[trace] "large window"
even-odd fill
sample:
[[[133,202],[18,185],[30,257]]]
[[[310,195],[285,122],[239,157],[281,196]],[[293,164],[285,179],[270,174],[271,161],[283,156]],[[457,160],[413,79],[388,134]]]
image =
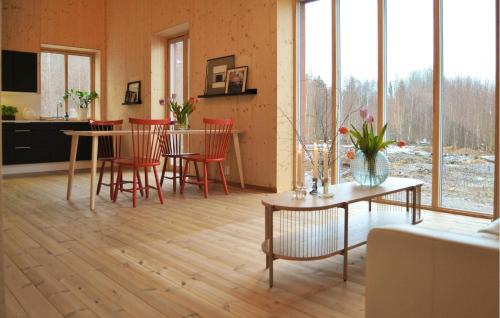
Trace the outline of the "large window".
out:
[[[62,118],[67,112],[70,117],[77,117],[77,106],[70,100],[64,101],[62,97],[67,89],[74,89],[91,92],[92,88],[92,73],[91,69],[92,63],[92,57],[87,55],[74,54],[70,54],[62,52],[41,52],[41,117],[52,118],[58,117]]]
[[[377,119],[377,46],[377,0],[340,0],[340,74],[341,100],[337,118],[340,125],[349,127],[354,125],[359,127],[361,120],[357,113],[351,114],[361,107],[366,107],[375,117],[375,124]],[[341,138],[339,149],[340,168],[339,181],[344,182],[352,180],[349,163],[346,157],[347,150],[353,146],[348,138]]]
[[[320,144],[330,141],[332,134],[332,43],[332,14],[331,0],[321,0],[300,4],[299,28],[304,33],[299,44],[301,55],[299,66],[302,70],[299,80],[299,105],[298,118],[300,135],[305,146],[312,152],[314,143]],[[312,167],[310,158],[303,156],[306,175],[305,183],[309,185],[312,175]]]
[[[365,106],[375,118],[375,124],[388,122],[386,139],[407,141],[408,147],[389,146],[386,152],[391,165],[391,176],[415,178],[423,181],[422,204],[433,209],[456,212],[463,211],[490,215],[499,208],[494,206],[495,192],[495,171],[498,167],[495,135],[497,131],[495,120],[498,115],[496,72],[500,57],[496,55],[498,9],[496,0],[298,0],[297,20],[298,30],[297,74],[299,79],[297,129],[307,148],[312,148],[312,142],[332,140],[336,132],[331,129],[334,118],[337,126],[359,126],[362,120],[355,110]],[[339,175],[337,182],[351,181],[350,163],[345,154],[353,147],[348,138],[341,138],[338,144],[334,169]],[[303,158],[306,168],[306,182],[311,169],[309,158]]]
[[[387,38],[387,57],[386,118],[388,124],[387,138],[391,140],[405,140],[410,144],[404,148],[393,146],[388,147],[388,156],[391,166],[391,176],[416,178],[425,181],[422,191],[422,203],[430,205],[432,197],[432,162],[433,110],[433,0],[386,0],[387,20],[386,32]]]
[[[443,92],[442,115],[442,206],[452,208],[479,211],[491,213],[493,209],[495,110],[495,0],[476,0],[472,2],[465,0],[443,0]]]

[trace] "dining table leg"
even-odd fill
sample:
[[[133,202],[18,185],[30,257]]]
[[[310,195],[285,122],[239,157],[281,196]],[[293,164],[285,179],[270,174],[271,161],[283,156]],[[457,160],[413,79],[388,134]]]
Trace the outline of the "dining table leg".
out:
[[[243,173],[242,162],[240,149],[239,138],[238,133],[233,133],[233,141],[236,158],[240,181],[241,188],[245,188],[244,178]]]
[[[98,136],[93,136],[92,139],[92,145],[91,170],[90,191],[90,208],[93,212],[95,210],[96,186],[96,178],[97,166],[98,144]]]
[[[71,139],[71,145],[70,156],[68,172],[67,194],[67,200],[71,199],[72,186],[73,182],[74,172],[77,154],[79,136],[77,135],[73,135]]]

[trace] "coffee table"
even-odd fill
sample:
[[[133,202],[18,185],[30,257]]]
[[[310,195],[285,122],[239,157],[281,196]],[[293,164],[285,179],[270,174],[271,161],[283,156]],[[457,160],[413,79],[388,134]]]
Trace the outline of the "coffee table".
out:
[[[366,244],[368,233],[371,228],[384,225],[405,223],[416,224],[422,222],[420,206],[422,181],[414,179],[390,177],[382,184],[375,187],[365,187],[352,182],[333,185],[334,196],[330,198],[321,198],[317,196],[308,195],[303,199],[296,199],[293,192],[268,195],[262,202],[265,207],[265,238],[262,244],[262,250],[266,255],[266,266],[269,270],[269,286],[273,287],[273,261],[278,259],[306,261],[322,259],[336,255],[343,255],[343,280],[347,281],[348,250]],[[406,194],[405,204],[398,208],[383,209],[372,212],[372,201],[394,193]],[[368,209],[361,211],[349,212],[349,206],[354,203],[368,200]],[[338,210],[343,208],[343,213]]]

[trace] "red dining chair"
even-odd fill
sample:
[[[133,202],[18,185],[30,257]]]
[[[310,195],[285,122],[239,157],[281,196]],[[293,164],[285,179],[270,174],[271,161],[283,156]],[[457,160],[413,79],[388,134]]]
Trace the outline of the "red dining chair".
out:
[[[166,135],[165,151],[163,155],[165,158],[163,166],[161,178],[160,185],[163,186],[164,179],[171,179],[173,182],[173,192],[176,192],[177,180],[179,178],[179,185],[182,177],[183,167],[183,160],[185,156],[193,155],[197,153],[183,152],[183,134],[174,133],[170,133]],[[172,177],[166,176],[166,172],[168,163],[172,158],[172,170],[173,174]],[[170,122],[172,128],[175,122],[175,120]],[[179,165],[179,169],[177,172],[177,162]],[[199,175],[199,172],[196,173]]]
[[[110,198],[113,199],[114,189],[114,161],[120,157],[121,149],[121,136],[111,137],[113,136],[100,136],[98,139],[98,161],[102,162],[97,187],[97,195],[99,195],[102,186],[110,186]],[[90,120],[91,131],[106,131],[121,130],[122,128],[123,120],[105,121],[100,121]],[[104,168],[108,162],[110,165],[110,183],[103,183]]]
[[[160,165],[160,158],[163,152],[166,134],[170,121],[166,119],[154,120],[129,118],[132,134],[132,158],[120,158],[115,160],[115,163],[118,164],[118,172],[113,201],[117,201],[118,189],[128,192],[132,192],[133,198],[133,207],[136,207],[137,197],[137,190],[144,190],[147,199],[149,196],[149,189],[152,188],[157,190],[160,203],[163,204],[163,198],[156,167]],[[123,167],[129,167],[133,169],[132,189],[123,189]],[[148,176],[148,171],[149,167],[153,169],[156,185],[155,187],[149,185]],[[145,178],[144,187],[140,184],[137,188],[137,179],[139,179],[139,169],[144,168]]]
[[[228,195],[228,189],[222,163],[225,161],[234,121],[233,119],[210,119],[204,118],[203,121],[205,125],[205,154],[189,155],[184,157],[186,164],[182,176],[181,189],[181,193],[184,193],[186,183],[195,184],[203,186],[204,196],[208,198],[208,163],[218,163],[221,180],[223,184],[225,194]],[[199,176],[197,176],[197,181],[186,181],[187,173],[189,162],[193,162],[197,171],[197,163],[203,163],[204,171],[203,180],[200,180]]]

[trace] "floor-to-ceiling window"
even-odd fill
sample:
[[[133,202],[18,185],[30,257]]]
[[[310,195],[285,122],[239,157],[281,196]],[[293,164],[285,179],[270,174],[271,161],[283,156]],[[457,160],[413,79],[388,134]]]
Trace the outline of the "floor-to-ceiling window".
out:
[[[306,175],[305,182],[309,185],[312,174],[311,156],[314,143],[321,144],[325,142],[331,142],[332,129],[332,13],[331,0],[319,0],[311,2],[299,2],[299,9],[298,30],[303,33],[299,43],[300,58],[299,67],[302,71],[300,72],[299,83],[298,133],[302,143],[309,152],[303,156],[304,168]]]
[[[340,105],[337,118],[339,125],[349,127],[353,125],[359,127],[362,121],[358,113],[351,113],[362,107],[366,107],[375,118],[374,124],[377,122],[377,79],[378,73],[377,50],[377,0],[338,0],[339,5],[340,29],[339,43],[340,53]],[[340,166],[339,180],[343,182],[352,180],[349,164],[346,154],[352,145],[349,139],[344,137],[339,139],[339,160],[337,161]]]
[[[320,137],[312,131],[318,127],[330,127],[323,123],[335,117],[339,126],[361,125],[361,118],[354,113],[344,122],[349,113],[361,107],[366,107],[375,118],[375,122],[388,122],[387,139],[407,141],[409,146],[402,148],[391,146],[387,150],[392,176],[417,178],[424,181],[422,204],[438,210],[476,212],[489,215],[493,212],[495,164],[495,142],[496,92],[495,72],[499,57],[494,54],[498,40],[496,36],[497,0],[377,0],[299,0],[298,33],[299,115],[297,119],[297,129],[308,145],[315,141],[332,139],[337,131],[325,130],[329,135]],[[345,136],[339,143],[337,166],[340,182],[351,181],[349,162],[344,154],[353,146]],[[316,78],[326,94],[320,95],[321,89],[308,90]],[[332,95],[338,98],[338,103],[331,101]],[[336,76],[331,77],[332,69],[337,70]],[[311,66],[320,64],[322,68],[317,69]],[[332,92],[332,85],[339,88]],[[329,101],[322,104],[319,100]]]
[[[495,113],[495,0],[443,0],[442,18],[443,30],[443,97],[441,110],[442,116],[442,203],[443,207],[491,213],[493,209]]]
[[[388,125],[386,138],[390,140],[403,140],[409,143],[407,147],[400,148],[395,145],[389,147],[387,151],[391,166],[390,175],[398,177],[410,177],[425,181],[422,191],[422,203],[430,205],[432,196],[432,162],[433,110],[433,0],[386,0],[386,60],[387,74],[386,97],[386,118]]]
[[[168,92],[170,96],[174,95],[178,103],[182,104],[188,97],[188,81],[187,77],[189,72],[187,68],[188,64],[186,60],[189,45],[188,36],[180,36],[168,41]],[[170,119],[174,119],[172,113]]]

